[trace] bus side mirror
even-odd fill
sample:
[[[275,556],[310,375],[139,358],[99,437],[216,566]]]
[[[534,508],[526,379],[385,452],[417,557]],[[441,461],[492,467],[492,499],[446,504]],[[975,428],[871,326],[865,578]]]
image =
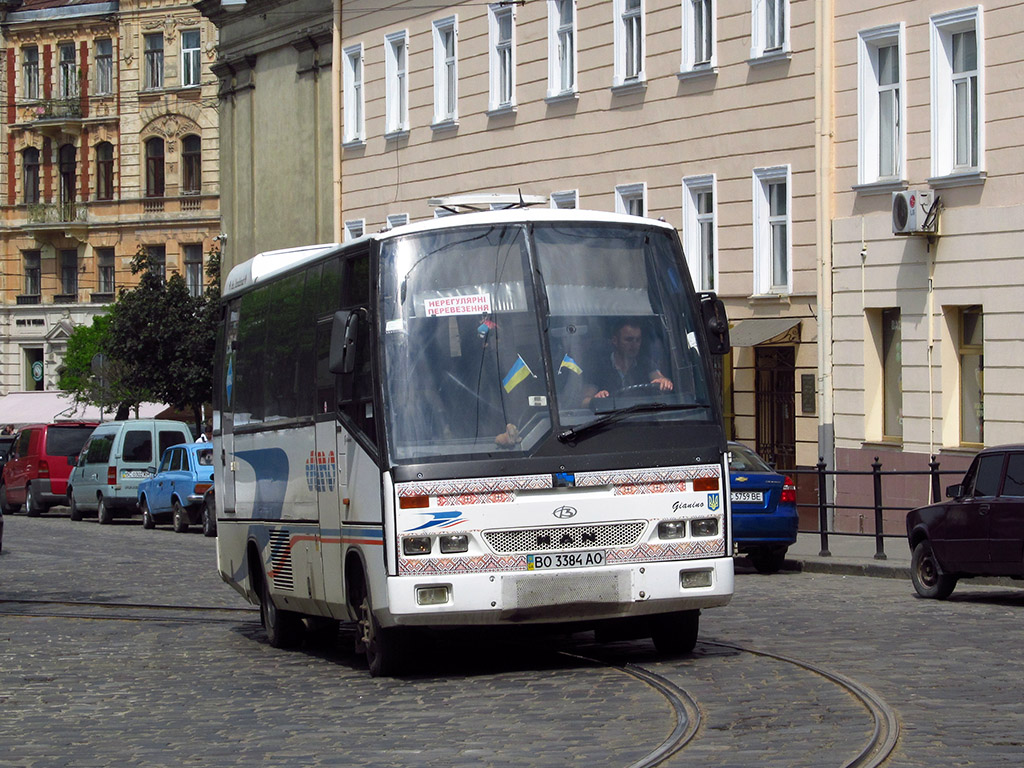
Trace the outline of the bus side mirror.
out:
[[[700,294],[700,308],[708,339],[710,353],[716,355],[724,355],[730,351],[729,324],[724,304],[714,292],[705,292]]]
[[[355,369],[356,343],[359,327],[359,316],[357,312],[351,311],[337,311],[334,315],[331,332],[329,358],[329,370],[335,374],[351,374]]]

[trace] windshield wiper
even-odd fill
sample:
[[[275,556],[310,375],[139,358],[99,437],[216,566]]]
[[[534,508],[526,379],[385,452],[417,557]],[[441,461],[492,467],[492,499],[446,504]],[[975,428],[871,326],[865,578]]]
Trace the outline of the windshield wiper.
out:
[[[663,411],[677,411],[701,409],[709,406],[701,404],[671,404],[654,402],[656,403],[643,403],[616,410],[578,426],[562,431],[557,435],[557,439],[564,443],[573,442],[584,435],[621,420],[633,414]]]

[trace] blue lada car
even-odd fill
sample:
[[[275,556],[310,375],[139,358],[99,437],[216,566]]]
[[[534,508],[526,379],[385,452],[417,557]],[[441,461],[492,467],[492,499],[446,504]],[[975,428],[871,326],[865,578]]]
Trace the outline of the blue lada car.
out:
[[[774,470],[755,452],[741,443],[729,442],[731,456],[730,477],[734,544],[740,553],[746,554],[756,570],[762,573],[775,573],[782,567],[787,550],[796,541],[799,524],[795,486],[791,478]]]
[[[143,516],[143,526],[149,530],[159,523],[170,521],[176,532],[186,532],[190,526],[201,522],[204,494],[213,485],[213,451],[211,442],[177,444],[165,450],[156,473],[151,477],[141,482],[138,487],[138,504]]]

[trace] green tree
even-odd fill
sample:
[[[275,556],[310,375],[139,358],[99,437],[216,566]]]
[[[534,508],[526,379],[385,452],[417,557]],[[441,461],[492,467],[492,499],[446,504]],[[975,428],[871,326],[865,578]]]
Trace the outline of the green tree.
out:
[[[106,343],[109,333],[110,315],[97,315],[89,325],[76,326],[69,337],[65,357],[59,370],[58,387],[71,394],[75,403],[92,405],[115,413],[117,418],[127,418],[131,408],[146,399],[146,393],[142,391],[131,391],[124,380],[124,363],[108,356]]]

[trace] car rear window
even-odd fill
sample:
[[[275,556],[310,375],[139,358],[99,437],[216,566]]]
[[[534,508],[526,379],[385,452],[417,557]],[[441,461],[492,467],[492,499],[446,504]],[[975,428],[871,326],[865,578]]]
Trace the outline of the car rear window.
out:
[[[132,430],[125,433],[122,455],[124,461],[141,463],[152,461],[152,437],[149,430]]]
[[[733,444],[729,446],[732,453],[732,458],[730,464],[730,471],[763,472],[775,472],[757,454],[745,446]]]
[[[167,448],[187,442],[185,437],[179,430],[160,430],[158,439],[161,455]]]
[[[212,466],[213,462],[213,452],[211,448],[207,448],[196,451],[197,461],[200,466]]]
[[[50,426],[47,430],[45,453],[51,456],[77,456],[95,428],[91,426]]]

